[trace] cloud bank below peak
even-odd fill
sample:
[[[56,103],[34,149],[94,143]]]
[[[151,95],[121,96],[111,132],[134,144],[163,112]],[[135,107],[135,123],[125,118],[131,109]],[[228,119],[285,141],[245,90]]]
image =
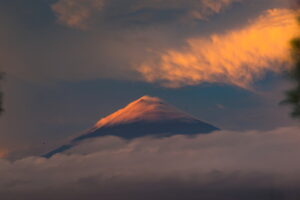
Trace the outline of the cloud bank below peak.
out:
[[[90,141],[78,146],[65,154],[59,154],[49,159],[34,157],[29,157],[11,162],[0,159],[0,173],[2,174],[0,182],[0,194],[2,198],[15,200],[40,199],[93,199],[100,196],[108,200],[129,199],[186,199],[201,199],[228,200],[234,198],[242,200],[248,200],[252,199],[263,200],[270,198],[270,195],[279,195],[287,199],[292,199],[298,195],[297,191],[300,183],[299,136],[299,127],[289,127],[268,131],[254,131],[240,132],[222,131],[190,138],[178,135],[173,137],[160,139],[156,138],[142,138],[131,141],[127,141],[116,137],[106,137]]]

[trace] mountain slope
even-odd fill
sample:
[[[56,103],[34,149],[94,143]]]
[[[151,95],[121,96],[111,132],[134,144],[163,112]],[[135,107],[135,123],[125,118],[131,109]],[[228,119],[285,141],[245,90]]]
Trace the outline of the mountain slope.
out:
[[[50,157],[55,154],[62,152],[72,147],[72,146],[80,144],[81,141],[101,136],[113,135],[127,139],[131,139],[146,136],[153,136],[160,137],[181,134],[188,135],[209,133],[219,129],[194,117],[169,105],[164,101],[156,97],[144,96],[129,104],[125,107],[106,117],[98,121],[92,129],[86,133],[73,139],[70,143],[52,151],[45,155],[45,157]]]

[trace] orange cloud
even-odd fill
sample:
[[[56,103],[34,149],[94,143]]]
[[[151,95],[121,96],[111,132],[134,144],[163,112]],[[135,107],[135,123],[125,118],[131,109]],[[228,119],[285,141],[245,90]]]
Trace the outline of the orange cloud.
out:
[[[7,150],[1,149],[0,152],[0,159],[3,158],[5,158],[7,156],[8,152]]]
[[[147,61],[138,67],[138,71],[142,73],[146,80],[150,82],[161,82],[164,86],[171,87],[178,87],[186,85],[195,85],[203,82],[220,83],[225,83],[234,85],[245,88],[249,87],[250,83],[257,79],[262,77],[266,71],[279,72],[286,67],[285,63],[289,60],[289,42],[294,35],[297,29],[296,21],[294,19],[294,15],[290,10],[282,9],[273,9],[266,12],[243,28],[235,30],[229,31],[223,34],[214,34],[207,38],[201,37],[191,38],[186,41],[187,45],[180,50],[171,49],[164,52],[159,52],[157,59]]]

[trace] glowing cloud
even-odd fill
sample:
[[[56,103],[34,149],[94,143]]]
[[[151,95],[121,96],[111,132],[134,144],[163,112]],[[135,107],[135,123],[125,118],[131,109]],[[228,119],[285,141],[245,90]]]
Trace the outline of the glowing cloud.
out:
[[[142,73],[147,81],[152,82],[159,82],[168,87],[178,87],[186,85],[195,85],[203,82],[220,83],[225,83],[234,85],[245,88],[249,87],[250,83],[257,79],[262,77],[266,71],[278,72],[285,68],[284,64],[289,60],[289,42],[294,35],[296,30],[296,23],[292,12],[285,9],[274,9],[268,11],[245,27],[222,34],[214,34],[207,38],[199,37],[187,39],[187,45],[180,50],[175,50],[171,49],[164,52],[159,52],[157,59],[147,61],[138,67],[138,71]]]

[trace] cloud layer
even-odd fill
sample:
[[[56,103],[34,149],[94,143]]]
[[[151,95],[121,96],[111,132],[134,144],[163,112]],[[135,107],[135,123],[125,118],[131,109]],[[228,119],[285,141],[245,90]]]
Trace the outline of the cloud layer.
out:
[[[168,17],[178,19],[183,21],[190,20],[199,20],[205,19],[205,17],[221,11],[221,10],[234,2],[242,1],[240,0],[154,0],[156,1],[148,0],[126,0],[128,1],[120,0],[60,0],[51,6],[53,10],[57,15],[60,23],[70,27],[82,29],[87,29],[92,22],[96,23],[105,18],[117,18],[123,21],[126,19],[132,22],[141,20],[153,19],[160,15],[162,20],[166,12]]]
[[[252,81],[261,78],[267,71],[276,72],[280,72],[285,66],[283,64],[289,60],[289,42],[295,34],[296,28],[296,23],[292,12],[284,9],[272,9],[252,21],[245,27],[234,30],[230,30],[223,34],[213,34],[208,37],[195,37],[186,40],[187,45],[180,50],[176,49],[172,49],[162,52],[158,52],[158,58],[147,61],[139,67],[139,70],[149,82],[160,82],[169,87],[178,87],[186,85],[195,85],[203,82],[220,83],[225,83],[247,88]]]
[[[282,62],[286,59],[288,42],[291,37],[294,17],[290,11],[282,9],[271,10],[240,28],[243,21],[253,18],[260,10],[253,14],[236,14],[237,20],[230,18],[231,13],[238,13],[242,6],[251,6],[251,1],[241,1],[240,6],[233,7],[232,12],[225,12],[219,16],[208,18],[209,15],[218,13],[237,0],[190,0],[186,1],[178,0],[157,1],[139,0],[122,1],[118,0],[61,0],[52,5],[52,9],[57,16],[57,20],[62,24],[72,27],[89,30],[84,32],[69,29],[47,26],[45,34],[39,34],[39,31],[25,31],[20,24],[28,23],[21,20],[12,27],[4,27],[4,33],[8,32],[7,45],[0,50],[9,55],[3,57],[1,62],[5,71],[9,74],[32,81],[45,82],[91,80],[95,79],[140,80],[145,80],[149,82],[159,82],[166,86],[175,87],[200,84],[204,82],[213,82],[234,84],[240,87],[247,87],[252,80],[262,77],[265,71],[280,71]],[[201,22],[194,19],[204,19],[209,18]],[[278,7],[278,5],[271,5],[266,7]],[[25,38],[20,40],[16,38]],[[221,18],[225,18],[222,22]]]
[[[162,139],[142,138],[131,141],[127,141],[114,137],[107,137],[90,141],[78,146],[66,154],[57,155],[48,160],[36,157],[31,157],[11,162],[4,160],[0,160],[0,196],[6,199],[65,199],[97,199],[102,198],[107,200],[128,199],[203,199],[226,200],[233,199],[246,200],[250,199],[263,200],[268,199],[272,195],[285,199],[291,199],[296,196],[300,181],[299,137],[299,127],[291,127],[265,132],[250,131],[246,132],[234,132],[224,131],[206,135],[200,135],[194,138],[188,138],[180,135]]]

